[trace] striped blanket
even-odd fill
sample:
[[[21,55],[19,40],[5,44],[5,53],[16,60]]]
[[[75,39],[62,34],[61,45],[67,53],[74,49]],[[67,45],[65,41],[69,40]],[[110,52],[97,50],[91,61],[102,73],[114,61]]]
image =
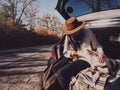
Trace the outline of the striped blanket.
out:
[[[88,68],[82,71],[78,74],[80,78],[82,78],[83,81],[87,84],[94,88],[96,89],[94,90],[104,90],[104,87],[107,79],[109,75],[107,74],[109,73],[103,73],[97,70],[90,68]]]

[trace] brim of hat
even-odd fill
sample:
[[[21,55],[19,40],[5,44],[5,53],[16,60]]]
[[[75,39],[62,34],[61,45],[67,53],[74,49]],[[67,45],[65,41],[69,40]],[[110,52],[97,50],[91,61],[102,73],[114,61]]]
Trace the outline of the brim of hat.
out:
[[[71,34],[75,33],[80,30],[80,29],[84,27],[85,23],[85,21],[80,21],[83,23],[81,25],[74,29],[70,30],[67,29],[65,25],[65,27],[63,31],[64,34]]]

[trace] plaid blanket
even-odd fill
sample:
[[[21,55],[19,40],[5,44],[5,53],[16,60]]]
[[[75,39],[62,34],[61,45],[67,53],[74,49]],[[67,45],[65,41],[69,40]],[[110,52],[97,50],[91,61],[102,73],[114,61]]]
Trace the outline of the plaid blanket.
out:
[[[107,78],[109,75],[108,73],[103,73],[97,70],[90,68],[88,68],[82,71],[78,74],[81,79],[82,77],[82,79],[84,82],[97,90],[104,90],[104,88]]]

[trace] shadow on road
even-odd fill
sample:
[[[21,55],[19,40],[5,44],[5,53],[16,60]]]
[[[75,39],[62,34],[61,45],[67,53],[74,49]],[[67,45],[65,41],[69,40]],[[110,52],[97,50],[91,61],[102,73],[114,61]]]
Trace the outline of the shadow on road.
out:
[[[7,63],[4,65],[0,65],[0,77],[2,77],[14,75],[18,75],[33,74],[40,74],[44,71],[39,69],[42,69],[40,68],[46,66],[47,60],[49,59],[42,59],[39,57],[26,57],[24,58],[13,61],[7,61],[9,60],[6,61],[0,60],[0,63]]]
[[[0,53],[0,90],[40,90],[40,77],[46,67],[47,63],[48,60],[51,54],[50,55],[51,48],[47,46],[43,47],[37,47],[24,49],[14,50],[9,50],[1,52]]]

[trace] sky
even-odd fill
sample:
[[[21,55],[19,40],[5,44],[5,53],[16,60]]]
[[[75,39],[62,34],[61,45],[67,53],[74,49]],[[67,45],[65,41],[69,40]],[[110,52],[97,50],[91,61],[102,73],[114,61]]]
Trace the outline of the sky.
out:
[[[37,5],[39,11],[38,16],[40,16],[40,17],[44,15],[46,13],[47,13],[57,16],[59,18],[61,22],[64,22],[65,21],[63,17],[59,14],[55,8],[57,4],[57,1],[59,0],[37,0],[36,6]]]

